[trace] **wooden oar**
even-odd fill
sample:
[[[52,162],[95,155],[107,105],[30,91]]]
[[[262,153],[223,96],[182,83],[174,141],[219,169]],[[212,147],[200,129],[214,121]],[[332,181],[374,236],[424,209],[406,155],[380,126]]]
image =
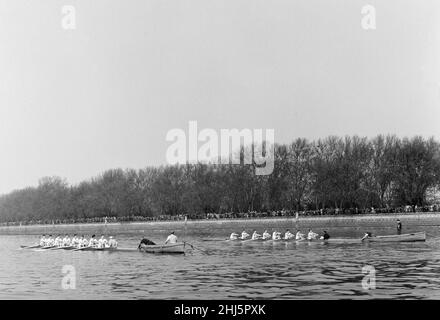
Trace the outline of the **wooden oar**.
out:
[[[40,246],[38,243],[37,245],[25,246],[21,246],[22,249],[29,249],[41,247]]]
[[[41,247],[38,249],[46,250],[51,249],[57,246],[47,246],[45,247]]]
[[[250,238],[252,239],[248,239],[241,241],[245,243],[253,241],[265,241],[265,240],[261,238],[254,239]]]
[[[50,248],[47,250],[57,250],[63,248],[59,246],[55,246],[55,247]]]
[[[91,251],[105,251],[105,248],[101,248],[89,246],[84,247],[78,248],[71,250],[74,251],[83,251],[87,249],[91,249],[89,248],[94,249]]]
[[[195,249],[200,251],[205,254],[207,254],[207,252],[203,250],[196,247],[192,244],[184,241],[184,244],[186,244],[190,245],[192,249]]]
[[[58,246],[56,247],[48,249],[51,250],[56,250],[65,249],[72,248],[72,246]]]
[[[119,252],[117,251],[122,252],[138,252],[139,250],[140,249],[130,248],[119,248],[119,247],[115,250],[113,251]]]
[[[239,238],[235,239],[232,239],[228,238],[223,241],[232,242],[241,242],[239,243],[243,242],[243,240]]]
[[[49,249],[56,247],[54,246],[49,246],[47,247],[39,247],[35,248],[34,252],[35,251],[41,252],[46,251],[52,251]]]
[[[71,250],[73,251],[81,251],[87,248],[89,248],[89,246],[85,246],[87,247],[82,247]]]

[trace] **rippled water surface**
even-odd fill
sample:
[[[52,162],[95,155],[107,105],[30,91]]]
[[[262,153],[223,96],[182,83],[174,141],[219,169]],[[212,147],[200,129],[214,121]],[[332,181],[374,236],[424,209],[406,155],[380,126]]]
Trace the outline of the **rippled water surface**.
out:
[[[396,298],[425,299],[440,299],[440,233],[437,227],[423,227],[429,235],[426,243],[369,244],[333,244],[303,243],[299,244],[231,243],[222,240],[231,230],[205,230],[203,234],[187,234],[186,240],[202,250],[191,250],[182,256],[148,254],[136,252],[103,252],[39,251],[18,249],[20,244],[32,244],[39,238],[33,235],[19,236],[0,236],[0,298],[5,299],[340,299]],[[63,277],[62,267],[71,264],[76,270],[77,281],[75,290],[63,290],[61,285]],[[376,290],[364,290],[361,283],[364,275],[361,268],[367,265],[373,266],[376,271]],[[136,248],[141,234],[116,234],[120,247]],[[161,242],[166,235],[163,229],[148,233],[148,238]],[[356,234],[340,230],[336,236],[352,237]],[[391,230],[380,230],[375,233],[390,234]],[[410,232],[422,230],[416,227]]]

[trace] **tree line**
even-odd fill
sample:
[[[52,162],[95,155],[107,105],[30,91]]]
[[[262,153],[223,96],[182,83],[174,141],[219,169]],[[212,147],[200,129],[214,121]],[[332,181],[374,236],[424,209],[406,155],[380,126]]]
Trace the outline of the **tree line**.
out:
[[[437,201],[433,195],[440,185],[440,144],[433,138],[425,139],[418,136],[411,138],[399,138],[393,135],[380,135],[371,139],[355,136],[338,137],[332,136],[314,141],[299,138],[289,144],[275,144],[274,149],[274,171],[268,176],[255,176],[255,164],[241,165],[218,165],[203,163],[145,168],[140,170],[126,169],[114,169],[106,171],[98,176],[75,185],[69,185],[66,180],[58,177],[46,177],[41,179],[37,187],[29,187],[0,196],[0,222],[21,221],[35,221],[61,219],[76,219],[96,217],[153,216],[191,214],[285,210],[318,210],[322,208],[383,208],[410,205],[422,206]],[[243,148],[239,151],[241,157],[248,149]]]

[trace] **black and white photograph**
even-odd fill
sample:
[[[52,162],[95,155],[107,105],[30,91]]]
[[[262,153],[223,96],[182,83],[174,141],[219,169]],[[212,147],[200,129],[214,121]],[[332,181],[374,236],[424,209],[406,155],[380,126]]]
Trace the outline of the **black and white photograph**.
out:
[[[440,300],[440,0],[96,0],[0,0],[0,300],[163,300],[171,303],[166,316],[199,318],[249,316],[270,317],[271,312],[263,301],[294,300]],[[215,306],[216,301],[242,301]]]

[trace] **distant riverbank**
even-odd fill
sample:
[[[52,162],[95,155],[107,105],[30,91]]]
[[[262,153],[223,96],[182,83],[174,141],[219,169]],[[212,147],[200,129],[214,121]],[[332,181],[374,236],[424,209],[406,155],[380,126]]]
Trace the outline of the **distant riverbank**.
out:
[[[326,228],[330,229],[345,228],[359,228],[372,227],[395,228],[395,220],[400,219],[405,227],[426,226],[440,226],[440,212],[433,212],[431,213],[415,213],[383,214],[347,216],[336,216],[300,217],[296,219],[292,217],[258,218],[232,219],[210,219],[182,221],[156,221],[148,222],[104,223],[66,224],[14,226],[4,226],[0,227],[0,234],[32,234],[55,233],[95,233],[99,234],[122,233],[144,233],[150,231],[160,231],[167,232],[170,230],[174,230],[183,232],[184,230],[201,232],[208,227],[212,228],[230,230],[236,230],[258,228],[278,229],[283,228]]]

